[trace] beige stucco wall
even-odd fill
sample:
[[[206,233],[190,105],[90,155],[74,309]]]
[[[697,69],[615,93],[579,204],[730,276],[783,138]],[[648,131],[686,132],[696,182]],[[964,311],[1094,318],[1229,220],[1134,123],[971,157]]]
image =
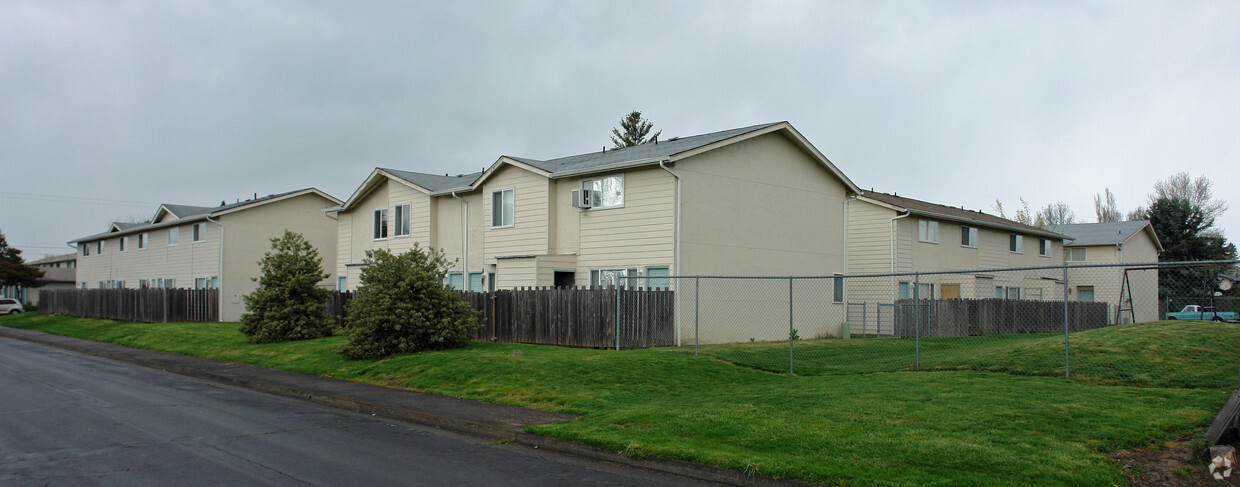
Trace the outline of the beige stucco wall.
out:
[[[318,284],[323,287],[334,287],[336,266],[337,222],[325,216],[322,210],[336,203],[311,193],[268,203],[222,215],[217,219],[224,227],[224,267],[220,282],[222,321],[238,321],[245,310],[242,297],[254,291],[259,283],[253,281],[262,275],[259,262],[267,252],[271,252],[271,239],[281,237],[286,230],[301,234],[317,250],[322,262],[321,267],[328,276]]]

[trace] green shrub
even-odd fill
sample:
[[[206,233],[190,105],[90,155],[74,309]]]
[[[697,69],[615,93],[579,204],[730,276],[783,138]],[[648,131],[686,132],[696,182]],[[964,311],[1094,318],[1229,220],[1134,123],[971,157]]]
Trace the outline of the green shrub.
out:
[[[461,347],[465,345],[481,326],[478,313],[454,291],[442,284],[449,264],[441,251],[421,249],[415,242],[414,248],[397,256],[385,250],[369,250],[366,254],[366,265],[361,271],[358,297],[348,304],[345,324],[350,341],[338,351],[350,359],[380,357],[400,353]]]
[[[262,276],[255,280],[260,284],[254,292],[244,297],[246,312],[242,315],[240,331],[248,336],[251,343],[269,343],[325,337],[331,335],[333,321],[325,314],[326,300],[331,291],[315,286],[330,275],[323,272],[319,255],[316,249],[299,234],[286,230],[282,237],[271,239],[273,251],[265,253],[259,264],[262,270]]]

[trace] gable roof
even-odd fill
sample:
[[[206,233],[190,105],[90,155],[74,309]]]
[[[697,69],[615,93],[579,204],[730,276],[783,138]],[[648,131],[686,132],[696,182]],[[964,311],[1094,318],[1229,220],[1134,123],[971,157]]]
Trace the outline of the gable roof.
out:
[[[1164,249],[1150,222],[1146,220],[1097,223],[1069,224],[1053,226],[1052,229],[1066,235],[1073,240],[1064,246],[1075,247],[1098,245],[1115,245],[1122,244],[1144,230],[1155,244],[1156,249],[1161,253]]]
[[[51,263],[72,261],[76,260],[77,253],[68,253],[66,254],[52,255],[33,261],[25,263],[28,265],[36,266],[42,264],[47,264]]]
[[[423,173],[386,168],[375,168],[371,173],[347,200],[336,206],[328,209],[328,211],[342,211],[353,207],[378,187],[379,183],[388,179],[395,180],[427,194],[443,194],[455,191],[472,191],[472,185],[483,173],[479,172],[454,176]]]
[[[783,132],[842,182],[853,194],[860,194],[861,190],[830,161],[786,121],[755,125],[704,134],[649,142],[637,146],[586,153],[546,160],[512,156],[502,156],[472,184],[475,189],[504,164],[520,166],[553,179],[598,172],[671,162],[762,135],[775,132]]]
[[[306,194],[315,194],[336,204],[340,204],[340,200],[315,188],[306,188],[298,190],[290,191],[214,207],[207,207],[183,205],[161,204],[151,222],[136,224],[122,224],[116,221],[110,226],[109,231],[72,240],[67,243],[73,244],[110,237],[137,233],[206,219],[212,216],[218,216]],[[165,213],[177,217],[173,220],[160,221],[159,217]]]
[[[970,210],[942,205],[900,196],[867,190],[863,190],[860,198],[887,205],[914,215],[927,216],[947,220],[1041,236],[1054,239],[1065,239],[1064,235],[1053,231],[1023,224],[997,216],[984,213],[980,211]]]

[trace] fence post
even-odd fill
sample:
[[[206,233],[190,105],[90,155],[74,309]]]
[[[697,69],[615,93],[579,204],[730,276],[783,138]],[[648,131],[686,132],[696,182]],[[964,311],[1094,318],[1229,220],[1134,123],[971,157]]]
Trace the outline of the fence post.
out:
[[[794,354],[793,343],[795,332],[793,321],[793,279],[789,276],[788,283],[789,309],[789,362],[789,375],[794,375]]]
[[[615,306],[616,310],[615,317],[615,350],[620,350],[620,319],[621,315],[620,302],[620,297],[621,289],[618,284],[615,289],[616,294],[615,301]]]
[[[695,277],[695,324],[694,356],[698,356],[699,338],[699,331],[700,309],[699,305],[700,299],[700,277]]]
[[[914,285],[914,313],[915,335],[915,370],[920,370],[920,274],[915,272]]]
[[[1069,291],[1068,274],[1068,267],[1066,262],[1063,267],[1063,317],[1065,337],[1065,378],[1070,378],[1070,354],[1068,313],[1068,295]]]

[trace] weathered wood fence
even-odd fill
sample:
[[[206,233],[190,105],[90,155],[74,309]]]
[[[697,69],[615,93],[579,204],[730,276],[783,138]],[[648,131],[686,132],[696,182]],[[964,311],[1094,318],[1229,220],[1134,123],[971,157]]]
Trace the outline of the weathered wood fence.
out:
[[[675,341],[674,290],[633,290],[609,288],[521,288],[488,292],[459,292],[462,298],[483,315],[484,326],[474,338],[481,341],[541,344],[593,348],[642,348],[673,345]],[[348,292],[334,292],[328,303],[328,313],[341,320],[348,303],[356,294]]]
[[[219,294],[217,289],[179,289],[148,288],[144,289],[64,289],[39,291],[40,310],[50,313],[63,314],[80,317],[151,323],[170,322],[213,322],[219,319]]]
[[[895,303],[895,329],[898,336],[948,337],[1064,331],[1064,301],[1048,301],[993,299],[950,299],[946,300],[921,300],[919,305],[912,300],[900,300]],[[1105,303],[1076,302],[1068,301],[1068,331],[1081,331],[1109,326],[1109,305]],[[920,320],[920,327],[916,326],[916,320]]]

